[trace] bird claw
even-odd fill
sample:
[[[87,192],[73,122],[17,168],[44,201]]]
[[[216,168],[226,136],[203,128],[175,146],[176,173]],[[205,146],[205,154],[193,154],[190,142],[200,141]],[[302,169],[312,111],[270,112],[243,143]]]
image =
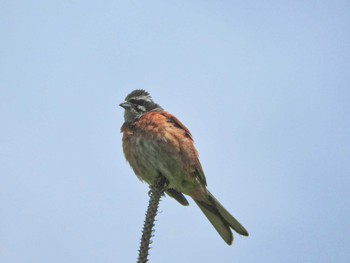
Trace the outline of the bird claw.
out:
[[[149,197],[150,195],[151,197],[152,191],[158,191],[164,195],[164,193],[166,190],[169,184],[168,180],[163,176],[159,176],[161,177],[158,177],[154,184],[150,186],[150,191],[148,193]]]

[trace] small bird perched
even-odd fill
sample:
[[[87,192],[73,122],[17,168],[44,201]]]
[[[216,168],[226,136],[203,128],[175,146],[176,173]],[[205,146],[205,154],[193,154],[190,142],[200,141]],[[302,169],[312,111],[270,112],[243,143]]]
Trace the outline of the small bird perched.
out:
[[[206,179],[195,148],[191,133],[177,118],[163,110],[163,108],[154,102],[149,93],[144,90],[139,89],[131,92],[120,105],[125,109],[124,116],[124,122],[121,128],[124,155],[131,166],[134,172],[140,180],[152,185],[161,177],[166,178],[167,182],[166,193],[184,206],[190,205],[183,194],[190,196],[196,203],[226,243],[231,245],[233,241],[233,237],[231,228],[241,235],[248,236],[248,232],[218,201],[206,188]]]

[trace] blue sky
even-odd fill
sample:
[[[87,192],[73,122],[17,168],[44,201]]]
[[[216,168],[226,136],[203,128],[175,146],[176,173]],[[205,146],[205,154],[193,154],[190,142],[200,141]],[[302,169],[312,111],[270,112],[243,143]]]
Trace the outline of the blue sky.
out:
[[[350,226],[350,89],[350,3],[346,1],[62,1],[13,1],[1,0],[0,5],[0,115],[1,119],[0,140],[0,261],[8,263],[21,262],[135,262],[148,198],[146,185],[138,181],[123,156],[119,129],[123,121],[123,111],[118,105],[131,90],[140,88],[148,90],[161,106],[179,118],[192,131],[208,183],[208,188],[250,232],[249,238],[236,236],[233,246],[229,247],[221,239],[193,202],[186,208],[167,197],[161,202],[150,262],[237,262],[349,262]]]

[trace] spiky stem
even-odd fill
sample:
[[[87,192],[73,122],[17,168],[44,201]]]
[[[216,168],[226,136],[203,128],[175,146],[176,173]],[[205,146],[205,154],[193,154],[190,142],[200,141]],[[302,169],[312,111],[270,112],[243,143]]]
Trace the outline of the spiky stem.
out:
[[[155,218],[157,214],[159,204],[162,196],[165,190],[166,180],[164,177],[160,177],[155,184],[150,186],[149,194],[150,198],[147,210],[146,216],[143,227],[141,239],[139,250],[139,254],[137,263],[148,263],[148,258],[150,247],[150,245],[152,242],[151,238],[153,237],[155,222]]]

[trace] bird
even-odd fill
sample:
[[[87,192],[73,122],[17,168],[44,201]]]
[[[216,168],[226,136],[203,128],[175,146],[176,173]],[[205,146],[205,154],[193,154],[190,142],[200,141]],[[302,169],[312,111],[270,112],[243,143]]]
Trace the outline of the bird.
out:
[[[153,186],[160,177],[166,178],[167,184],[165,193],[180,203],[180,204],[188,207],[189,203],[184,195],[190,196],[198,206],[225,242],[230,246],[233,241],[233,235],[231,229],[243,236],[249,236],[248,232],[220,203],[207,189],[207,181],[200,162],[198,153],[194,145],[194,140],[188,128],[174,116],[166,111],[158,104],[154,102],[150,94],[146,91],[142,89],[136,89],[127,95],[122,103],[118,104],[124,109],[124,122],[121,127],[122,139],[122,146],[125,157],[136,175],[140,180]]]

